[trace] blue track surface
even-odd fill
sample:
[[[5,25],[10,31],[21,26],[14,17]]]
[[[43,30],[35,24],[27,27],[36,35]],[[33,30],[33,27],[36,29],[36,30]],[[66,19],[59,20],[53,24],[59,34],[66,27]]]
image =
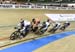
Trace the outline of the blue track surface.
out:
[[[55,34],[51,36],[49,36],[35,40],[29,41],[31,42],[26,42],[15,46],[2,50],[0,50],[0,52],[32,52],[37,49],[47,44],[55,41],[65,37],[68,36],[73,35],[71,34],[75,34],[75,31],[68,31],[70,32],[65,32],[57,34]]]

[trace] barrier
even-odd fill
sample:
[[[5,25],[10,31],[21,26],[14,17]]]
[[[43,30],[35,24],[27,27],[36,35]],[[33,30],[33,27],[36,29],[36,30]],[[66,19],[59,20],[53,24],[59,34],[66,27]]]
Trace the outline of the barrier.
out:
[[[16,4],[18,5],[10,4],[0,4],[0,9],[5,9],[3,8],[7,9],[10,8],[14,9],[18,8],[16,9],[43,9],[56,10],[75,10],[75,7],[61,7],[49,6],[46,5],[46,6],[41,5],[43,6],[39,5],[26,5]]]

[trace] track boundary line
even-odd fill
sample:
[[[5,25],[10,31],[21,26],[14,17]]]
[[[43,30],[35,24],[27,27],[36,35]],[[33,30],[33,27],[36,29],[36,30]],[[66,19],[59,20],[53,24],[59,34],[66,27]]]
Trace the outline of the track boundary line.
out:
[[[48,36],[52,35],[50,36],[55,35],[55,34],[51,34],[53,35],[49,34],[45,34],[47,35],[42,35],[35,37],[27,39],[22,40],[15,42],[11,43],[1,46],[0,47],[1,48],[9,46],[15,44],[19,43],[30,40],[35,40],[39,38],[42,38]],[[61,32],[61,33],[68,32],[70,31],[63,31],[65,32]],[[61,34],[59,32],[57,33],[56,34]],[[9,38],[9,37],[8,36],[8,38]]]
[[[49,33],[48,35],[44,35],[31,38],[22,40],[12,43],[10,43],[6,45],[0,46],[0,48],[1,48],[11,45],[19,43],[24,41],[33,40],[39,38],[46,37],[44,36],[49,36]]]
[[[10,50],[13,52],[13,51],[16,51],[15,49],[17,49],[17,48],[20,49],[20,48],[23,48],[22,50],[22,52],[26,51],[26,52],[28,52],[28,51],[34,51],[35,49],[38,49],[39,47],[46,45],[47,43],[50,43],[63,38],[71,35],[71,34],[75,34],[75,31],[66,31],[66,32],[57,33],[52,35],[52,36],[46,36],[46,37],[42,37],[42,38],[36,39],[31,41],[25,42],[19,45],[13,46],[12,48],[10,47],[6,49],[3,50],[1,50],[6,52]],[[48,41],[42,43],[42,39],[44,41],[48,39]],[[37,43],[38,41],[41,41],[41,44],[38,43],[38,44]],[[36,43],[37,45],[35,45]],[[23,46],[24,44],[25,46]],[[33,46],[31,47],[31,45]],[[21,47],[19,47],[20,45]],[[29,49],[28,47],[30,47]],[[28,49],[26,49],[27,47]],[[37,45],[39,45],[37,46]],[[49,35],[49,34],[48,35]],[[33,44],[34,44],[34,45]],[[22,46],[21,45],[22,45]],[[23,48],[24,47],[24,48]],[[25,48],[25,49],[24,49]],[[25,49],[26,49],[26,50]],[[20,51],[20,50],[19,50]]]

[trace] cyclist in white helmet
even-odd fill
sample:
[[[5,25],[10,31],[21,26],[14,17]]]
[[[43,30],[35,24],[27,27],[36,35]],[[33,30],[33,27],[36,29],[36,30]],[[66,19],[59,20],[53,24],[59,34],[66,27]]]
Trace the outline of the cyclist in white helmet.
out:
[[[43,22],[42,27],[40,29],[41,33],[45,33],[50,25],[50,20],[48,19],[47,21]]]
[[[23,35],[23,37],[24,37],[28,34],[30,26],[30,21],[25,20],[21,19],[21,22],[17,25],[20,27],[21,35]]]

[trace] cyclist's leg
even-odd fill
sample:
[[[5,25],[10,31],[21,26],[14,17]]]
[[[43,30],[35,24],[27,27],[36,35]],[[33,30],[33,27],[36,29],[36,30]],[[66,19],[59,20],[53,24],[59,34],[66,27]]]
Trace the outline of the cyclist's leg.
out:
[[[51,32],[54,30],[54,26],[53,28],[48,31]]]
[[[24,37],[28,35],[26,34],[28,34],[30,29],[30,25],[27,25],[25,29],[25,32]]]
[[[38,29],[38,27],[34,27],[33,32],[36,32]]]
[[[41,32],[44,33],[45,33],[47,29],[42,29]]]

